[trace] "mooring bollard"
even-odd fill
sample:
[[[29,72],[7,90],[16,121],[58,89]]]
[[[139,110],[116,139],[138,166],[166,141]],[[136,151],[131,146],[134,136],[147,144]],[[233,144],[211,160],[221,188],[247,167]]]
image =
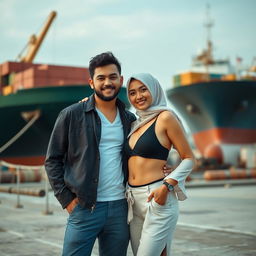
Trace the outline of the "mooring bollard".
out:
[[[45,199],[46,197],[45,206],[45,211],[44,209],[43,214],[48,215],[52,215],[53,213],[53,211],[50,211],[49,208],[49,193],[48,180],[48,176],[47,176],[45,168],[44,167],[41,169],[44,174],[44,175],[41,176],[44,177],[45,183],[45,194],[46,192]]]
[[[17,195],[17,202],[15,207],[18,208],[23,208],[23,205],[20,204],[20,167],[17,167],[16,170],[16,179]]]

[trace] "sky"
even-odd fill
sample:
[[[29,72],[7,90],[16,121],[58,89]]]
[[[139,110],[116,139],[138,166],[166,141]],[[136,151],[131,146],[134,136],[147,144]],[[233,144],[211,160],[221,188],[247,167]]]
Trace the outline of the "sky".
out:
[[[193,56],[200,52],[206,45],[206,30],[204,26],[206,13],[206,4],[210,5],[211,17],[214,23],[211,33],[211,37],[214,47],[214,57],[219,58],[229,58],[234,64],[237,57],[242,58],[243,65],[250,65],[256,54],[255,48],[256,44],[256,20],[255,16],[256,0],[110,0],[46,0],[42,1],[26,0],[0,0],[0,8],[1,12],[0,21],[0,63],[7,61],[14,61],[26,44],[31,34],[37,34],[51,11],[57,11],[57,16],[46,37],[35,59],[34,63],[44,63],[60,65],[70,65],[87,67],[90,59],[101,52],[112,51],[122,64],[123,74],[126,81],[130,75],[140,72],[148,72],[152,74],[158,79],[165,90],[172,88],[172,76],[183,71],[189,70]]]

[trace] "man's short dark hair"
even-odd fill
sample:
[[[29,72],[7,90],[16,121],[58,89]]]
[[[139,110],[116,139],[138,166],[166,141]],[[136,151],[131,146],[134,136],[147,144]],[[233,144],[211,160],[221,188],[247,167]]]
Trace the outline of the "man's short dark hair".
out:
[[[89,65],[89,69],[90,77],[93,78],[95,71],[96,68],[99,67],[105,66],[107,65],[114,64],[116,65],[119,72],[121,75],[121,65],[117,58],[114,56],[112,52],[105,52],[98,55],[97,55],[91,59]]]

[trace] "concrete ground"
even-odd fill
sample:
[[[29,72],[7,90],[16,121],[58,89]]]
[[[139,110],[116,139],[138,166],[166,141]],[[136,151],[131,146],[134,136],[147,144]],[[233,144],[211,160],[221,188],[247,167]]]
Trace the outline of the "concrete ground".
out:
[[[231,181],[222,183],[212,182],[206,186],[204,181],[188,183],[187,190],[189,198],[185,201],[180,203],[180,215],[172,247],[173,256],[217,256],[221,255],[230,256],[256,256],[256,181],[249,181],[245,182]],[[63,237],[67,215],[66,211],[63,211],[54,197],[52,191],[49,194],[49,210],[53,211],[53,215],[44,215],[42,212],[46,210],[46,198],[42,198],[20,195],[20,204],[23,204],[23,208],[15,208],[17,196],[13,194],[0,193],[0,255],[7,256],[11,256],[15,255],[22,256],[44,256],[61,255]],[[96,242],[92,255],[98,255]],[[30,186],[43,187],[43,184],[31,184]],[[130,247],[128,251],[128,256],[132,255]]]

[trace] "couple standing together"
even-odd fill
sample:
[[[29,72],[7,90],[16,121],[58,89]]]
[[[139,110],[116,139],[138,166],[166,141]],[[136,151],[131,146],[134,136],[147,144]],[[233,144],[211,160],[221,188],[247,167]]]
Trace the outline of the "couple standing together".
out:
[[[63,256],[71,255],[84,256],[90,255],[97,237],[99,244],[99,256],[125,256],[130,238],[134,255],[141,256],[151,256],[170,255],[172,237],[178,218],[178,200],[186,200],[184,181],[194,167],[194,158],[181,126],[175,115],[169,109],[162,89],[158,81],[149,74],[142,73],[130,77],[127,83],[127,94],[130,102],[136,110],[137,118],[131,113],[125,109],[124,104],[116,97],[123,83],[123,78],[121,74],[121,65],[112,53],[106,52],[92,58],[89,65],[90,79],[89,83],[94,92],[85,102],[74,104],[61,111],[56,121],[49,143],[45,164],[50,183],[59,202],[69,213],[64,241]],[[170,149],[174,146],[178,152],[182,161],[173,171],[166,176],[163,171]]]

